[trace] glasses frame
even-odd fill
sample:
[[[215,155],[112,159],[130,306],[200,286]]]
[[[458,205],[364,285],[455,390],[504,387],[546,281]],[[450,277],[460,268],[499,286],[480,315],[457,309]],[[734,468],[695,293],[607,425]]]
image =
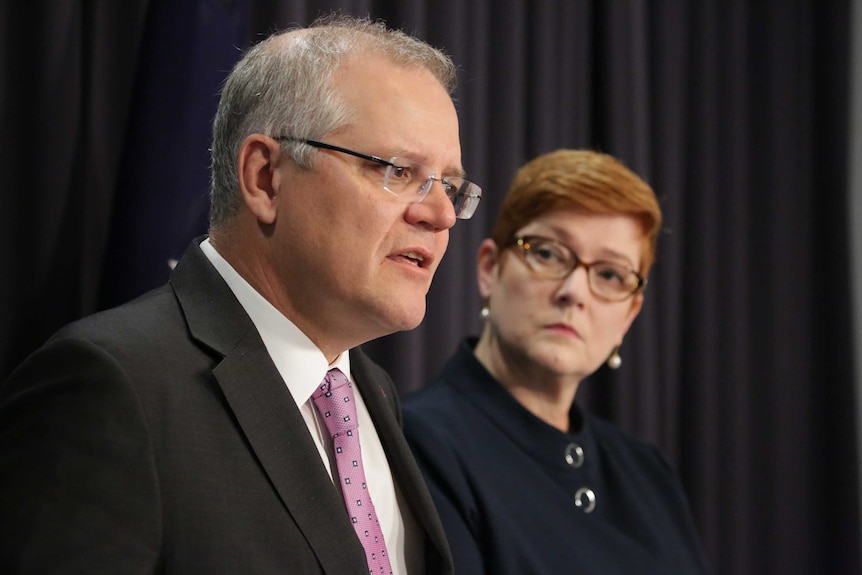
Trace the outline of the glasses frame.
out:
[[[506,246],[520,248],[515,251],[530,270],[537,274],[550,279],[565,279],[581,266],[587,273],[588,285],[591,293],[596,297],[608,302],[622,302],[644,291],[649,280],[641,275],[638,271],[630,267],[616,263],[602,260],[590,262],[585,262],[567,245],[557,240],[539,235],[524,235],[513,238]],[[623,294],[618,298],[612,298],[598,292],[593,285],[593,281],[590,269],[594,266],[603,264],[622,269],[632,274],[637,278],[638,282],[632,291]],[[570,269],[560,274],[550,274],[545,271],[536,269],[527,256],[527,252],[531,249],[530,244],[539,242],[552,244],[558,247],[563,251],[571,254],[573,263]]]
[[[339,146],[311,139],[286,136],[273,137],[277,141],[288,141],[307,145],[317,148],[340,152],[385,166],[390,170],[394,168],[406,168],[393,163],[394,158],[387,160],[381,157],[360,152]],[[447,193],[447,197],[454,202],[460,187],[452,186],[449,181],[449,177],[437,178],[433,170],[430,175],[425,181],[421,183],[418,189],[418,198],[415,202],[421,202],[428,194],[432,186],[430,182],[439,181],[447,187],[455,188],[456,192],[451,195]],[[460,214],[456,208],[456,218],[461,219],[471,219],[481,199],[482,190],[478,185],[460,176],[458,177],[479,192],[475,194],[463,194],[466,199],[476,199],[472,206],[461,209]],[[406,197],[391,190],[384,184],[384,190],[398,197]]]

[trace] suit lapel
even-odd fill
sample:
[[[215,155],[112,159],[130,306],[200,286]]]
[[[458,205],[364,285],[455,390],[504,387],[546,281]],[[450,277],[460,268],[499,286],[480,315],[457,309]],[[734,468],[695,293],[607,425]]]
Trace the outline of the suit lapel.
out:
[[[319,458],[319,454],[297,407],[267,352],[252,322],[223,280],[198,247],[201,237],[189,248],[172,275],[171,283],[183,309],[193,338],[224,356],[213,372],[246,438],[286,509],[306,538],[327,573],[367,573],[363,550],[345,515],[344,504]]]
[[[240,340],[236,348],[223,360],[214,373],[245,435],[288,511],[303,532],[327,573],[367,573],[363,549],[346,517],[343,500],[332,484],[300,413],[264,347],[255,333]],[[346,546],[354,547],[348,552],[343,552]]]

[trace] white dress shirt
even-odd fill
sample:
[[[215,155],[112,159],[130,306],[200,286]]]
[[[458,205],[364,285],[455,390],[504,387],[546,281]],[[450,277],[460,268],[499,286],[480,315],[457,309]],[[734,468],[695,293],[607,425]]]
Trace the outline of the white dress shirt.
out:
[[[200,245],[203,252],[223,278],[253,322],[267,350],[298,408],[320,455],[320,459],[332,478],[333,472],[332,440],[318,414],[311,397],[329,369],[338,367],[351,380],[349,353],[342,353],[331,366],[313,342],[237,273],[206,238]],[[382,528],[394,575],[421,574],[423,570],[423,542],[407,505],[403,503],[394,483],[385,453],[359,389],[354,386],[363,463],[369,490]]]

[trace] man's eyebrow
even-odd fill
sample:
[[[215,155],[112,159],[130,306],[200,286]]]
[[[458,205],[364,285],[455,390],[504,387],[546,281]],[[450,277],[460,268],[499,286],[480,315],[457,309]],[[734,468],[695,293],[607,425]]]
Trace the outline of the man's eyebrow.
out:
[[[448,174],[454,177],[459,177],[463,178],[466,176],[466,172],[463,167],[459,167],[452,170],[447,170],[455,173]]]
[[[414,150],[412,151],[401,148],[402,149],[395,153],[395,157],[401,158],[427,166],[431,166],[431,162],[427,154],[423,153],[418,153]],[[466,171],[460,164],[456,167],[450,166],[443,169],[441,177],[466,177]]]

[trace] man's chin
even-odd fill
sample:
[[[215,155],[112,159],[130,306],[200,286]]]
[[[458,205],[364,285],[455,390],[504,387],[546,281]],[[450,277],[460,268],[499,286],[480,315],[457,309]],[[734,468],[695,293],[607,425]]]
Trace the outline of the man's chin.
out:
[[[421,324],[426,314],[426,303],[424,298],[417,301],[404,302],[400,305],[390,307],[387,314],[389,321],[387,322],[392,328],[392,332],[413,330]]]

